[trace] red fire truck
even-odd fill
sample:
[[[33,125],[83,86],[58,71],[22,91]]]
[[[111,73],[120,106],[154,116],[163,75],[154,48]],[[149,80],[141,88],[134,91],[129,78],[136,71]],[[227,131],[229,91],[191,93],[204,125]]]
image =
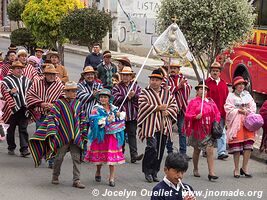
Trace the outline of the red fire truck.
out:
[[[221,76],[229,85],[231,85],[233,78],[240,75],[244,77],[248,82],[247,88],[254,96],[259,104],[267,98],[267,0],[257,0],[253,2],[255,9],[258,15],[253,32],[253,34],[251,38],[246,45],[240,46],[233,49],[225,52],[217,57],[217,59],[224,67]]]

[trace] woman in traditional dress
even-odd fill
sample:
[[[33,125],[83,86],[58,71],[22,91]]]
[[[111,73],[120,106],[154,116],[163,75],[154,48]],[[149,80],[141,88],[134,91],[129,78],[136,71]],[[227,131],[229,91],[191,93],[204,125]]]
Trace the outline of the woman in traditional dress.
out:
[[[211,181],[219,178],[215,175],[213,155],[214,147],[216,140],[212,138],[211,133],[213,121],[220,122],[220,113],[216,105],[213,100],[206,97],[209,88],[205,85],[203,90],[203,82],[201,82],[195,87],[196,91],[196,97],[190,101],[186,111],[184,128],[186,133],[189,138],[189,144],[194,148],[193,157],[193,162],[194,166],[193,173],[195,177],[200,177],[198,166],[199,156],[201,150],[206,150],[207,154],[208,170],[209,170],[208,179]],[[202,92],[206,93],[204,95],[205,98],[203,104],[203,109],[201,114],[202,96]]]
[[[244,90],[247,83],[241,76],[238,76],[233,79],[233,92],[229,93],[224,108],[226,112],[226,126],[227,142],[229,147],[228,152],[233,155],[234,159],[234,177],[239,178],[241,174],[247,177],[252,177],[252,175],[248,173],[248,161],[249,161],[255,138],[255,132],[248,131],[244,126],[244,121],[246,116],[250,113],[256,113],[256,104],[252,97],[248,91]],[[243,163],[241,168],[239,170],[239,160],[242,153],[243,155]]]
[[[109,165],[110,172],[109,179],[109,184],[112,188],[116,185],[114,180],[115,176],[115,165],[124,163],[125,161],[124,155],[122,151],[122,146],[124,142],[124,137],[125,121],[124,123],[125,113],[123,112],[118,112],[118,108],[112,104],[112,98],[110,90],[106,89],[101,89],[99,93],[96,96],[99,102],[93,108],[91,114],[89,118],[90,126],[89,136],[88,137],[91,143],[90,148],[87,153],[85,160],[97,165],[97,170],[95,176],[95,180],[100,183],[101,179],[101,168],[103,163]]]

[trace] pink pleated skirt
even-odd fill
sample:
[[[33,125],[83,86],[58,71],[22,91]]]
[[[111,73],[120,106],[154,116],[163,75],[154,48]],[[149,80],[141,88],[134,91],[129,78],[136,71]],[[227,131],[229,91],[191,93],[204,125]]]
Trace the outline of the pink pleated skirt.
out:
[[[104,141],[100,143],[99,144],[97,140],[95,140],[91,143],[90,147],[85,156],[84,160],[88,162],[92,163],[96,165],[104,164],[111,165],[123,164],[125,161],[124,155],[122,151],[122,147],[118,148],[118,144],[117,140],[113,134],[105,134],[104,137]]]

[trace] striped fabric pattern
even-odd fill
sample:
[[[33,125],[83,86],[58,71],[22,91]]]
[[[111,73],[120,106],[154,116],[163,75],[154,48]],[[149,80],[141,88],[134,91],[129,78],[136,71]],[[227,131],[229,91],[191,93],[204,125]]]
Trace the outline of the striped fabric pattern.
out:
[[[178,88],[179,85],[184,78],[187,81],[187,80],[183,74],[181,74],[174,76],[170,76],[168,79],[168,85],[170,88],[171,93],[174,95],[178,107],[184,114],[185,112],[188,104],[188,100],[191,92],[192,86],[187,82],[185,83],[184,87],[180,88]],[[164,78],[163,83],[163,85],[165,85],[167,81],[167,78]]]
[[[14,88],[16,88],[18,92],[17,91],[16,95],[13,95],[13,98],[15,102],[14,112],[18,111],[21,107],[26,107],[26,101],[25,99],[27,90],[28,90],[31,85],[31,81],[27,78],[24,76],[19,77],[19,78],[11,74],[11,75],[6,76],[3,81],[3,83],[5,86],[7,91],[9,91]]]
[[[33,80],[34,78],[38,78],[39,76],[37,71],[35,67],[34,68],[31,64],[27,64],[25,68],[23,70],[23,75],[27,77],[28,79]]]
[[[45,78],[45,77],[40,78],[42,79],[35,79],[32,85],[28,91],[27,90],[26,101],[27,107],[28,107],[35,121],[37,116],[37,115],[44,114],[46,114],[44,109],[40,107],[36,107],[35,104],[44,102],[48,103],[52,103],[60,97],[63,93],[64,86],[58,77],[47,89]]]
[[[139,102],[138,119],[137,119],[139,130],[138,134],[140,139],[143,140],[148,137],[153,137],[155,132],[160,131],[163,122],[163,134],[172,136],[172,124],[176,121],[178,109],[174,98],[170,92],[161,87],[159,94],[152,89],[149,86],[142,90],[139,98]],[[162,104],[167,104],[168,106],[167,111],[169,115],[163,119],[162,112],[153,112],[156,110],[157,106]]]
[[[93,107],[97,102],[97,101],[93,95],[94,90],[99,90],[103,88],[101,84],[95,81],[94,81],[92,85],[88,84],[89,83],[85,80],[81,81],[83,82],[78,83],[78,86],[77,97],[81,102],[82,105],[85,112],[86,117],[89,118],[89,116],[91,112]]]
[[[121,110],[126,112],[126,117],[125,121],[130,121],[135,120],[137,119],[138,111],[138,99],[141,92],[141,87],[136,83],[135,83],[132,89],[135,93],[135,96],[129,100],[128,97],[126,100]],[[120,82],[120,83],[113,87],[112,93],[114,97],[114,101],[113,104],[119,107],[121,107],[120,106],[127,94],[133,82],[132,82],[127,86],[122,82]]]
[[[30,137],[29,144],[30,150],[33,156],[34,161],[37,168],[40,164],[42,158],[50,159],[56,155],[58,149],[65,145],[69,144],[71,141],[75,144],[81,148],[81,150],[86,151],[87,141],[88,128],[88,124],[85,118],[84,112],[82,109],[81,102],[77,99],[69,103],[66,98],[62,97],[55,102],[53,107],[44,121],[31,138]]]
[[[10,74],[10,70],[11,64],[9,63],[5,63],[2,68],[1,74],[4,78],[5,77]]]
[[[3,84],[1,84],[1,93],[3,97],[2,98],[5,102],[3,109],[2,108],[3,113],[2,120],[6,123],[8,123],[8,121],[10,117],[13,113],[12,109],[14,108],[16,104],[15,103],[14,99],[12,98],[10,94],[7,90],[5,85]]]

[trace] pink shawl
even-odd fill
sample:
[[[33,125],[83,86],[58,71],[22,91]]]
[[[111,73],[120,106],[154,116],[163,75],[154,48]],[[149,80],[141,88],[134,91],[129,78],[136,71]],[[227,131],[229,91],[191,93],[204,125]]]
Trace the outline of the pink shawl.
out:
[[[256,104],[251,96],[248,91],[243,91],[240,95],[240,97],[233,93],[229,93],[229,94],[226,100],[224,107],[226,114],[226,119],[225,123],[227,128],[226,132],[228,141],[231,140],[236,137],[237,133],[240,129],[243,124],[245,117],[245,115],[241,114],[238,112],[239,108],[243,107],[244,108],[250,113],[251,112],[255,113],[256,111]]]

